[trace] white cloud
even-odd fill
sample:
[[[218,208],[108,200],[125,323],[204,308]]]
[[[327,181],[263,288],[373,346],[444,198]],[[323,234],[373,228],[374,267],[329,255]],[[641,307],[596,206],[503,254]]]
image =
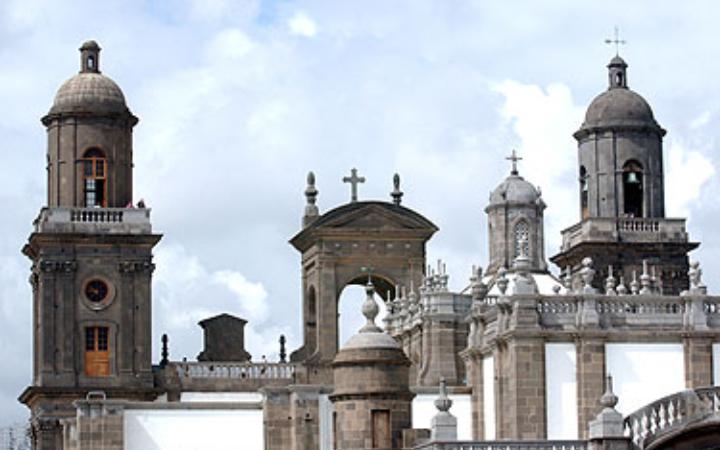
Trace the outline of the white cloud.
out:
[[[699,198],[703,186],[715,175],[716,171],[712,161],[699,151],[687,149],[684,144],[678,140],[670,140],[665,164],[666,172],[665,184],[666,216],[671,217],[687,217],[690,213],[690,206]]]
[[[315,36],[317,32],[317,28],[316,24],[306,13],[302,12],[297,12],[293,17],[288,20],[289,27],[292,34],[298,35],[306,37],[311,37]]]

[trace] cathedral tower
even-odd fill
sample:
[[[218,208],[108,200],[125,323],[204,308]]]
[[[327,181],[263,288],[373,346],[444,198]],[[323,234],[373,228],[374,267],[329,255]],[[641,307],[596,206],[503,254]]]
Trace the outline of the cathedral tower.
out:
[[[149,208],[132,208],[132,129],[138,121],[126,105],[122,91],[113,81],[100,73],[99,59],[100,47],[92,40],[81,46],[81,71],[60,87],[50,111],[42,120],[48,132],[48,189],[47,206],[42,208],[23,252],[32,260],[34,347],[33,381],[20,398],[32,411],[33,448],[45,450],[61,448],[61,420],[76,414],[72,402],[85,397],[89,391],[102,390],[110,397],[141,400],[153,398],[153,377],[151,363],[151,299],[152,249],[162,236],[152,233]]]
[[[616,55],[608,65],[608,89],[593,100],[587,110],[584,122],[574,136],[578,143],[578,187],[581,222],[563,231],[562,251],[551,259],[562,269],[577,268],[584,257],[590,256],[605,275],[610,266],[627,281],[642,274],[643,259],[649,264],[662,291],[668,294],[676,294],[687,288],[688,252],[698,246],[689,242],[684,219],[665,218],[662,144],[666,132],[656,121],[650,105],[638,94],[628,88],[627,63]]]

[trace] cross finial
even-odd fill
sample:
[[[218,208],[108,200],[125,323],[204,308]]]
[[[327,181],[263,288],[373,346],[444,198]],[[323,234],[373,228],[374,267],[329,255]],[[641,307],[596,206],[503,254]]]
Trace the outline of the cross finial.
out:
[[[342,182],[351,184],[351,202],[357,202],[357,184],[366,182],[365,177],[357,175],[357,168],[351,168],[351,177],[343,177]]]
[[[616,48],[616,56],[619,56],[619,45],[623,45],[626,44],[626,41],[619,38],[619,27],[615,26],[614,29],[614,38],[612,39],[605,39],[605,43],[608,44],[614,44]]]
[[[507,160],[512,161],[512,168],[511,175],[518,175],[517,164],[518,161],[523,159],[524,158],[518,156],[515,149],[513,149],[511,154],[510,156],[505,158]]]

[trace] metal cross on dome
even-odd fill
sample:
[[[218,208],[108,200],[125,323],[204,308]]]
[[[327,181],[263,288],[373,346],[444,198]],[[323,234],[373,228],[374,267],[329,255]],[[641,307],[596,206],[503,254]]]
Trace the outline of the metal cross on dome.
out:
[[[518,161],[523,159],[524,158],[518,156],[515,149],[513,149],[511,154],[510,156],[505,158],[507,160],[512,161],[512,169],[511,174],[514,175],[518,175],[517,164]]]
[[[608,44],[614,44],[616,48],[616,56],[619,56],[619,45],[623,45],[627,43],[626,41],[619,38],[619,27],[615,26],[614,29],[614,38],[612,39],[605,39],[605,43]]]
[[[351,202],[357,202],[357,185],[366,181],[364,177],[357,175],[357,168],[351,168],[351,177],[343,177],[342,182],[351,184]]]

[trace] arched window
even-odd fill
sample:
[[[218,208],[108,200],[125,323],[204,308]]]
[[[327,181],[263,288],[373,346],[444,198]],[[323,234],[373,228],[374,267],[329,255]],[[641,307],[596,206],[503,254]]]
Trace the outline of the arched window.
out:
[[[84,203],[86,207],[107,207],[107,161],[103,152],[95,147],[86,151],[81,161],[82,165],[83,175]]]
[[[630,159],[623,167],[623,172],[622,176],[623,186],[624,213],[632,217],[643,217],[643,169],[639,162]]]
[[[580,189],[581,211],[581,218],[585,219],[589,217],[588,196],[588,176],[585,167],[581,165],[579,175]]]
[[[517,222],[514,228],[514,257],[516,258],[521,255],[525,256],[529,256],[529,227],[527,221],[521,220]]]

